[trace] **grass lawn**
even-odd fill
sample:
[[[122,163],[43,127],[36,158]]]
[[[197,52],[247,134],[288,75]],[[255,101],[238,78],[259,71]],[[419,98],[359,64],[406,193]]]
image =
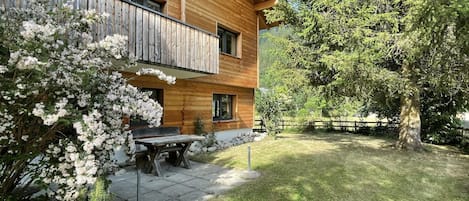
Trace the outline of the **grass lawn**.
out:
[[[199,155],[195,160],[217,164],[238,169],[247,169],[247,146],[250,145],[252,150],[252,168],[263,175],[255,180],[232,190],[213,200],[250,200],[254,201],[267,200],[345,200],[349,201],[378,200],[432,200],[439,201],[462,200],[469,201],[469,156],[461,154],[454,148],[443,146],[426,145],[427,151],[423,153],[415,153],[396,150],[391,147],[393,140],[347,134],[317,133],[313,134],[281,134],[277,140],[268,137],[262,141],[246,144],[210,154]]]

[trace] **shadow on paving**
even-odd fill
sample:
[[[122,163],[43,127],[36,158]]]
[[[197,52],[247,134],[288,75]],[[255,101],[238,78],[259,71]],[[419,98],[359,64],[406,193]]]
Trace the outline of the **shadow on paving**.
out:
[[[151,174],[140,173],[140,187],[139,201],[187,201],[206,200],[223,193],[228,190],[247,182],[246,172],[221,167],[214,165],[195,162],[191,162],[192,166],[191,170],[180,167],[175,167],[167,163],[163,159],[160,163],[162,168],[162,176],[158,177]],[[116,200],[120,201],[122,200],[137,201],[137,172],[135,167],[127,167],[126,169],[109,178],[112,182],[110,190]]]
[[[273,142],[268,146],[283,146],[281,141],[288,141],[297,150],[286,150],[287,153],[277,153],[273,159],[267,162],[261,162],[254,168],[263,175],[256,180],[234,189],[214,200],[270,200],[350,200],[439,200],[466,200],[469,196],[469,175],[467,171],[469,167],[469,157],[430,152],[416,153],[396,150],[388,145],[393,144],[392,140],[364,136],[337,134],[288,134]],[[312,146],[325,146],[320,151],[316,151]],[[276,152],[271,149],[261,153],[267,155],[271,152]],[[259,149],[263,148],[259,144]]]

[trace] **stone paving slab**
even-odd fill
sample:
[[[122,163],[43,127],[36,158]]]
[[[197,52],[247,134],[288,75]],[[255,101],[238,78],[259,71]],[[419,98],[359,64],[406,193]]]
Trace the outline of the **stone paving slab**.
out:
[[[210,199],[255,178],[251,176],[246,177],[247,171],[234,170],[210,164],[199,163],[191,161],[192,169],[187,169],[180,167],[175,167],[161,160],[160,164],[162,168],[162,177],[157,177],[151,174],[140,173],[140,182],[141,186],[140,190],[139,201],[201,201]],[[109,177],[112,182],[110,189],[117,201],[137,201],[137,170],[133,167],[129,167],[124,170],[119,172],[115,175]],[[260,175],[255,172],[249,172],[249,175]]]

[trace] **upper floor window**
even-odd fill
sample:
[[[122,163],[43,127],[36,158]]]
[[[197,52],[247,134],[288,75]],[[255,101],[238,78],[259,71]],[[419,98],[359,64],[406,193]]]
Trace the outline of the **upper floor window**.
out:
[[[159,12],[163,12],[163,8],[166,1],[167,0],[130,0],[136,3],[144,6],[151,9]]]
[[[239,34],[228,30],[221,27],[218,27],[219,44],[219,48],[221,52],[234,56],[238,56],[237,51],[237,44],[238,36]]]
[[[213,120],[217,121],[218,120],[229,120],[233,119],[233,103],[234,95],[218,94],[213,94],[212,112]]]

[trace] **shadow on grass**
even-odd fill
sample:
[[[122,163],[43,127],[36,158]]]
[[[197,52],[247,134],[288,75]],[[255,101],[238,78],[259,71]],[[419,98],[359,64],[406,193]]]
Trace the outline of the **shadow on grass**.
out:
[[[254,168],[262,174],[260,178],[233,190],[224,196],[214,200],[335,200],[466,200],[469,196],[469,176],[467,172],[469,168],[469,158],[449,156],[445,154],[425,153],[411,153],[397,150],[386,146],[394,142],[388,139],[376,139],[372,137],[329,133],[325,134],[316,133],[305,135],[283,134],[278,140],[268,143],[268,147],[258,146],[263,149],[260,153],[270,160],[259,162]],[[232,160],[241,160],[234,157],[219,158],[213,155],[211,161],[233,164]],[[295,143],[290,150],[285,150],[282,142]],[[318,147],[322,150],[316,150],[314,146]]]
[[[203,162],[201,163],[208,162],[212,162],[216,161],[218,165],[219,164],[223,164],[223,166],[228,167],[230,167],[236,164],[236,160],[232,157],[218,158],[214,155],[209,153],[203,153],[198,155],[197,155],[190,158],[190,160],[192,160],[198,162]]]

